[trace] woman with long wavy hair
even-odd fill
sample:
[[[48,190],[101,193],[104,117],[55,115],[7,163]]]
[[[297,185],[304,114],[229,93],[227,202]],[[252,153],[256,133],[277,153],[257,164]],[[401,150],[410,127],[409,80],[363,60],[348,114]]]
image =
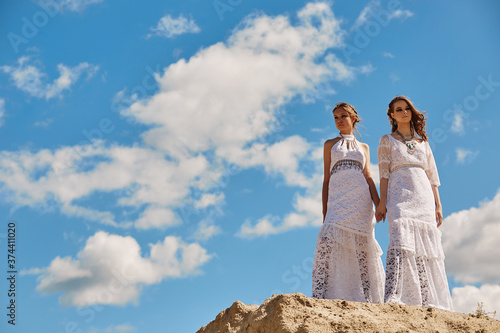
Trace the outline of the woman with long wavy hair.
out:
[[[444,264],[444,255],[441,242],[441,233],[438,228],[443,222],[442,208],[438,188],[440,182],[435,162],[425,130],[425,114],[416,109],[408,98],[398,95],[389,104],[387,112],[392,129],[391,133],[381,137],[378,149],[378,158],[380,178],[380,201],[376,211],[377,215],[388,219],[390,240],[386,260],[386,277],[384,301],[413,305],[430,306],[447,310],[453,310]]]

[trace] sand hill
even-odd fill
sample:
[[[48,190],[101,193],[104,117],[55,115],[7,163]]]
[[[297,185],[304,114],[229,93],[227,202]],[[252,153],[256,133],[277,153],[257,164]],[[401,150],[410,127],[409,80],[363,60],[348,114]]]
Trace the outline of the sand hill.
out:
[[[500,321],[486,317],[477,318],[473,315],[451,312],[429,307],[409,306],[390,303],[386,304],[370,304],[339,300],[320,300],[307,297],[301,293],[274,295],[266,300],[260,305],[246,305],[239,301],[234,302],[232,306],[218,314],[215,319],[196,333],[214,333],[218,332],[239,333],[279,333],[340,332],[344,333],[353,332],[392,332],[396,333],[411,332],[430,332],[434,333],[451,332],[471,332],[475,333],[500,332]]]

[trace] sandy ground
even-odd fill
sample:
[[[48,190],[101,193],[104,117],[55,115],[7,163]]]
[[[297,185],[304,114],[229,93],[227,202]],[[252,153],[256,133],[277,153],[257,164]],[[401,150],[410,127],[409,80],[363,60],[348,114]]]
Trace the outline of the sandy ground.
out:
[[[500,321],[486,317],[477,318],[473,315],[447,311],[429,307],[402,305],[392,303],[384,304],[371,304],[340,300],[320,300],[307,297],[301,293],[274,295],[266,300],[260,305],[246,305],[239,301],[234,302],[232,306],[218,314],[215,319],[196,333],[213,333],[217,332],[244,333],[271,333],[348,332],[392,332],[396,333],[411,332],[427,332],[438,333],[447,332],[500,333]]]

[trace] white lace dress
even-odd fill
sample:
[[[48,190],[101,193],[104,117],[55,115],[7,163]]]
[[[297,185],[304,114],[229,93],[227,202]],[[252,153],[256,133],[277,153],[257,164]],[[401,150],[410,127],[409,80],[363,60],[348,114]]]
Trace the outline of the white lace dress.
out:
[[[437,228],[435,213],[435,202],[431,185],[440,185],[440,183],[434,158],[428,142],[424,141],[417,143],[415,150],[411,153],[404,144],[390,135],[384,135],[380,140],[378,151],[378,158],[380,177],[388,179],[388,186],[386,206],[390,240],[387,253],[386,268],[385,302],[393,302],[412,305],[431,306],[447,310],[453,310],[444,264],[444,254],[441,242],[441,231]]]
[[[339,140],[332,148],[331,152],[330,177],[328,195],[327,214],[318,236],[313,266],[312,287],[312,296],[321,299],[342,299],[361,302],[383,302],[383,293],[385,273],[381,259],[382,251],[374,236],[374,227],[375,223],[374,210],[368,185],[362,171],[366,162],[366,158],[352,135],[344,135],[344,139]]]

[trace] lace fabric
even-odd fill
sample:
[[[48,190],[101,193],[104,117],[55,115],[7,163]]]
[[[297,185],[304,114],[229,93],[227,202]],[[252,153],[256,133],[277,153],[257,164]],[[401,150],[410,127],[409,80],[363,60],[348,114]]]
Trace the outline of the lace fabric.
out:
[[[378,153],[380,177],[388,179],[387,199],[386,204],[390,238],[386,262],[385,301],[417,305],[429,305],[448,310],[453,310],[444,265],[444,254],[441,242],[441,233],[436,226],[434,197],[431,185],[440,185],[436,165],[429,145],[425,141],[418,143],[413,154],[409,154],[405,145],[388,134],[381,138]]]
[[[446,275],[443,261],[438,259],[433,259],[423,256],[417,256],[413,253],[405,250],[396,249],[388,250],[386,261],[386,280],[384,301],[411,305],[430,306],[446,310],[452,310],[453,308],[449,292],[447,280],[442,278]]]
[[[374,236],[373,229],[375,224],[374,211],[368,185],[362,171],[366,162],[364,154],[360,149],[353,136],[345,136],[332,147],[330,166],[334,166],[338,163],[343,166],[339,168],[330,168],[336,172],[331,172],[328,194],[327,212],[324,223],[319,232],[313,266],[312,295],[316,298],[343,299],[362,302],[383,302],[383,283],[385,276],[383,265],[381,259],[382,251]],[[345,164],[341,161],[352,161]]]
[[[386,134],[380,139],[379,146],[377,151],[379,164],[379,169],[380,179],[384,178],[388,179],[390,173],[402,167],[414,165],[419,165],[424,170],[431,185],[439,186],[440,182],[434,157],[431,148],[427,141],[423,141],[417,144],[413,154],[408,154],[406,145],[391,136],[393,135]]]
[[[323,299],[343,299],[361,302],[383,302],[383,294],[384,268],[380,258],[382,252],[373,235],[362,235],[338,228],[334,225],[324,225],[318,238],[313,269],[313,280],[312,297]]]

